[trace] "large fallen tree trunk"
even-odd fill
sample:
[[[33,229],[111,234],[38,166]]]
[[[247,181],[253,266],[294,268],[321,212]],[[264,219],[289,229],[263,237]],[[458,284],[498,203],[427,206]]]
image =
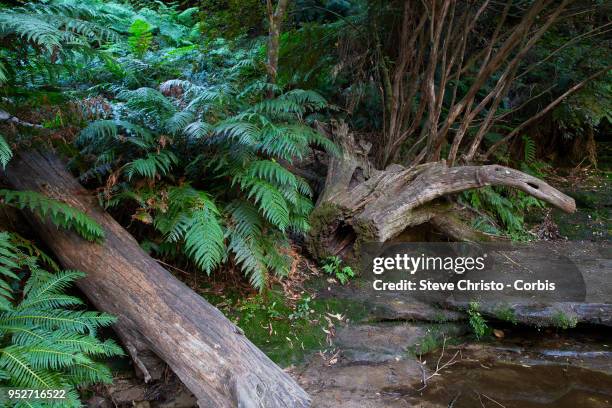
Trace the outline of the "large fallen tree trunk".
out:
[[[331,128],[320,126],[319,130],[328,134],[342,147],[342,155],[329,158],[328,171],[324,189],[311,216],[311,231],[309,239],[309,248],[313,255],[320,258],[331,255],[342,255],[349,258],[357,255],[356,250],[363,242],[386,242],[398,236],[408,228],[429,222],[453,238],[470,240],[477,239],[475,232],[467,228],[462,229],[461,224],[455,221],[447,205],[438,202],[441,197],[466,190],[487,186],[507,186],[516,188],[568,212],[576,211],[574,200],[541,180],[511,168],[497,165],[448,167],[444,161],[428,163],[408,168],[393,164],[383,171],[374,169],[368,159],[369,144],[357,142],[345,123],[334,123]]]
[[[196,397],[201,407],[309,407],[309,397],[294,381],[246,338],[241,331],[215,308],[173,276],[142,250],[136,240],[111,217],[98,206],[96,199],[71,176],[56,157],[35,152],[24,152],[13,158],[5,176],[13,187],[20,190],[33,190],[62,201],[87,213],[104,228],[106,238],[102,244],[89,243],[72,233],[57,228],[44,220],[30,215],[29,221],[65,267],[85,271],[88,275],[77,284],[98,309],[119,316],[115,328],[137,365],[147,374],[147,363],[141,358],[149,349],[164,360]]]

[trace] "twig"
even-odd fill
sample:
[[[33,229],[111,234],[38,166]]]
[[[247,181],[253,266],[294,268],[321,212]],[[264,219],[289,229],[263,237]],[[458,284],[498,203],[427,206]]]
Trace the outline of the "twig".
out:
[[[453,399],[449,402],[448,407],[449,408],[453,408],[456,402],[461,395],[462,393],[460,390]]]
[[[491,146],[487,152],[483,155],[483,160],[485,160],[500,146],[506,144],[512,138],[521,132],[525,128],[541,118],[562,102],[567,98],[584,87],[587,84],[591,81],[606,73],[612,69],[612,65],[609,65],[604,68],[594,73],[585,79],[571,87],[565,92],[543,109],[524,122],[502,139]]]
[[[503,408],[507,408],[505,406],[492,398],[484,394],[481,395],[483,396],[494,403]]]
[[[455,364],[459,361],[455,359],[461,354],[461,350],[459,350],[445,363],[441,366],[439,365],[442,359],[445,352],[445,347],[446,337],[444,337],[443,349],[439,358],[437,362],[435,371],[430,375],[426,377],[424,372],[423,363],[419,364],[423,374],[422,382],[423,386],[416,391],[421,391],[427,387],[427,381],[435,376],[438,376],[442,370]]]
[[[443,336],[443,341],[442,350],[437,362],[436,367],[436,371],[440,370],[439,369],[439,365],[443,356],[445,351],[446,337],[447,336]]]
[[[43,128],[43,126],[38,124],[34,124],[29,122],[24,121],[18,118],[3,110],[0,110],[0,121],[6,121],[17,124],[18,125],[29,127],[38,128]]]
[[[177,271],[189,276],[191,276],[191,273],[188,272],[173,265],[172,265],[160,260],[161,259],[154,258],[154,260],[163,265]]]

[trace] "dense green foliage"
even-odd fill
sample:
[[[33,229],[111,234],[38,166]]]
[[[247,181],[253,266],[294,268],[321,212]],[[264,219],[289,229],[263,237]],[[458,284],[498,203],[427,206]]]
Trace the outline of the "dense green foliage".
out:
[[[140,33],[132,25],[128,50],[115,45],[118,76],[109,77],[109,83],[98,83],[95,89],[105,89],[113,95],[103,119],[91,122],[75,140],[84,160],[91,166],[83,169],[82,180],[96,179],[105,184],[104,200],[108,208],[131,202],[136,205],[132,219],[152,225],[157,234],[144,243],[147,248],[164,256],[186,255],[199,269],[209,273],[228,261],[238,265],[258,290],[265,288],[269,271],[281,276],[286,274],[288,262],[286,255],[288,232],[305,233],[308,229],[308,215],[312,207],[310,186],[303,180],[289,171],[282,165],[307,156],[310,146],[316,145],[333,152],[334,146],[309,126],[310,116],[328,105],[316,92],[293,89],[286,91],[265,83],[258,52],[237,51],[231,43],[220,42],[215,49],[207,52],[200,50],[198,59],[203,65],[215,61],[215,77],[209,77],[207,67],[193,66],[195,48],[163,48],[172,42],[162,36],[143,39],[151,30],[138,22]],[[133,75],[128,71],[139,64],[150,69],[150,76]],[[107,70],[105,65],[92,65],[89,74],[101,78]],[[167,72],[162,55],[173,54],[174,72]],[[156,39],[159,50],[145,50],[151,46]],[[263,93],[270,90],[278,96],[270,98]],[[159,80],[181,72],[179,78]]]
[[[29,243],[3,231],[0,236],[0,382],[3,386],[23,389],[54,390],[66,390],[65,399],[49,402],[41,399],[19,402],[14,406],[49,406],[78,407],[82,405],[76,387],[101,382],[109,383],[112,379],[111,371],[97,360],[123,354],[122,350],[111,340],[101,340],[97,334],[99,328],[108,326],[116,320],[107,314],[83,310],[83,302],[77,297],[67,294],[66,290],[74,280],[83,277],[83,273],[75,271],[60,271],[52,262],[53,274],[47,271],[39,264],[50,259]]]
[[[242,269],[256,288],[264,289],[270,271],[282,277],[287,271],[288,232],[303,233],[308,230],[308,215],[312,207],[310,186],[284,166],[306,156],[311,146],[316,145],[331,152],[335,151],[333,144],[312,129],[313,114],[327,107],[327,102],[317,92],[283,88],[265,82],[262,56],[255,41],[251,50],[240,48],[232,41],[218,40],[211,47],[192,43],[198,20],[172,6],[160,6],[155,9],[137,9],[125,4],[92,2],[78,6],[91,11],[91,15],[75,14],[70,3],[58,1],[58,7],[45,9],[57,21],[79,17],[79,25],[95,17],[96,22],[108,21],[108,29],[88,32],[79,55],[61,66],[75,68],[75,74],[55,82],[59,85],[82,85],[90,88],[78,96],[83,99],[79,122],[90,121],[74,142],[80,153],[75,159],[83,181],[105,185],[101,198],[107,207],[133,209],[132,219],[154,228],[142,245],[167,258],[183,254],[200,269],[209,273],[228,262]],[[42,60],[45,53],[37,48],[44,41],[27,27],[19,27],[21,35],[33,41],[33,55]],[[54,38],[43,39],[66,51],[71,45],[63,43],[62,30],[68,28],[58,23]],[[11,79],[14,90],[22,86],[18,79]],[[35,81],[24,84],[28,90],[36,89]],[[103,45],[101,49],[93,50],[94,40]],[[7,149],[3,161],[11,157]]]
[[[289,171],[289,164],[308,155],[313,144],[334,153],[336,147],[313,130],[312,121],[332,115],[348,120],[363,135],[374,135],[383,128],[384,104],[381,95],[381,67],[392,67],[397,56],[394,46],[401,2],[355,1],[292,1],[280,39],[280,69],[276,85],[267,82],[265,73],[266,23],[265,8],[260,2],[248,8],[241,2],[208,0],[197,8],[152,2],[120,2],[53,0],[0,11],[0,35],[6,39],[21,39],[27,47],[4,46],[1,57],[7,96],[32,108],[51,99],[66,107],[43,125],[51,130],[74,126],[67,150],[84,183],[101,189],[101,201],[120,218],[137,223],[133,228],[146,249],[166,258],[184,259],[209,274],[225,265],[241,269],[256,288],[264,289],[270,272],[281,276],[287,272],[288,233],[306,233],[313,192],[307,182]],[[509,117],[485,135],[485,144],[492,144],[516,124],[594,70],[607,65],[610,56],[596,43],[606,24],[598,8],[589,9],[578,17],[555,25],[534,48],[497,114]],[[465,203],[481,214],[474,225],[490,233],[506,233],[515,238],[525,239],[523,221],[526,209],[541,206],[541,202],[503,188],[464,193]],[[560,105],[549,115],[566,139],[585,130],[596,133],[609,120],[609,76],[603,76]],[[546,176],[547,167],[537,158],[551,147],[542,141],[537,125],[496,154],[495,161],[507,163],[537,176]],[[10,143],[23,141],[24,134],[0,139],[0,163],[5,165],[11,157]],[[485,34],[497,22],[495,13],[485,13],[474,31]],[[472,80],[469,74],[451,84],[447,94],[466,92]],[[493,77],[480,91],[484,95],[496,85]],[[408,154],[414,141],[408,140],[398,154]],[[584,64],[587,53],[595,63]]]

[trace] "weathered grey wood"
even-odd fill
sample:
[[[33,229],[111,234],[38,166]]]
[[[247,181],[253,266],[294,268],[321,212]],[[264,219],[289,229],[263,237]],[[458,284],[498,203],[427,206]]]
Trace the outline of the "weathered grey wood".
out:
[[[408,168],[398,165],[389,166],[384,171],[373,169],[367,159],[367,149],[355,141],[345,124],[332,124],[332,130],[320,127],[321,131],[327,132],[344,150],[339,157],[330,157],[325,188],[311,217],[312,228],[309,239],[309,248],[316,257],[340,254],[350,256],[350,252],[361,242],[370,241],[384,242],[397,236],[409,227],[433,220],[437,228],[448,230],[449,236],[477,236],[461,229],[458,223],[446,218],[439,206],[431,205],[433,201],[447,195],[485,186],[507,186],[519,189],[567,212],[575,211],[574,200],[541,180],[517,170],[497,165],[448,167],[444,161],[428,163]]]
[[[82,270],[88,276],[76,283],[98,309],[119,316],[115,328],[136,360],[146,372],[146,363],[137,357],[149,349],[162,358],[196,397],[201,407],[306,407],[310,405],[308,396],[297,383],[248,340],[243,333],[216,309],[172,275],[141,249],[137,241],[110,216],[99,207],[94,196],[82,187],[65,169],[63,163],[54,156],[31,151],[16,154],[6,172],[6,177],[15,189],[37,191],[66,203],[85,212],[103,226],[106,236],[102,244],[89,243],[72,233],[57,228],[50,223],[31,215],[28,220],[65,267]]]
[[[447,167],[444,162],[437,162],[428,167],[415,176],[410,168],[380,180],[377,187],[381,192],[376,198],[371,200],[355,218],[354,222],[363,230],[367,230],[373,239],[380,241],[385,241],[400,233],[407,227],[411,225],[410,212],[419,207],[445,195],[486,186],[508,186],[516,188],[557,207],[565,211],[571,212],[575,210],[574,200],[549,185],[541,180],[517,170],[498,165]]]

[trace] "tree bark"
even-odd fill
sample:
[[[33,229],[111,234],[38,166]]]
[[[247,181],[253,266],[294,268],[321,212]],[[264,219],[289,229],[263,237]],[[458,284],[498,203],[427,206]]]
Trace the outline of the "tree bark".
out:
[[[250,342],[223,314],[173,276],[140,248],[138,242],[109,215],[98,206],[97,200],[72,177],[56,157],[32,151],[18,153],[9,166],[5,177],[18,190],[33,190],[62,201],[86,213],[105,229],[105,241],[101,244],[87,242],[73,233],[58,229],[50,223],[30,214],[29,221],[65,267],[84,271],[88,276],[76,283],[97,308],[119,317],[114,327],[137,364],[146,374],[149,368],[141,356],[150,351],[164,360],[196,397],[200,407],[306,407],[310,405],[308,396],[299,385]]]
[[[309,238],[309,248],[313,255],[320,258],[332,255],[342,255],[348,258],[354,258],[361,242],[385,242],[397,236],[410,227],[429,222],[453,238],[478,239],[478,234],[470,233],[449,215],[447,206],[442,206],[435,201],[446,195],[484,186],[507,186],[519,189],[567,212],[575,211],[574,200],[541,180],[511,168],[497,165],[448,167],[444,161],[433,162],[408,168],[396,164],[389,166],[383,171],[374,169],[368,161],[369,145],[355,141],[346,124],[333,124],[331,131],[319,125],[319,131],[328,133],[344,150],[339,157],[330,157],[325,187],[311,216],[311,230]]]
[[[280,40],[280,33],[282,22],[285,16],[288,4],[288,0],[279,0],[275,9],[272,4],[272,0],[266,0],[268,18],[269,30],[267,57],[267,65],[268,79],[270,83],[275,84],[276,82],[278,67]]]

